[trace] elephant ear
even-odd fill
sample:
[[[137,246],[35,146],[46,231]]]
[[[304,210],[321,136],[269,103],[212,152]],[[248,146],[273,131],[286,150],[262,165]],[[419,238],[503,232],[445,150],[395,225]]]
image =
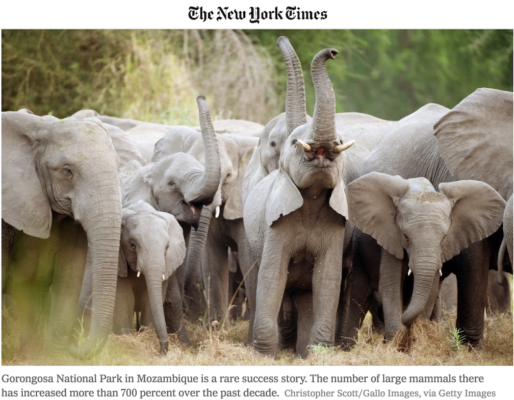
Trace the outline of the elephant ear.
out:
[[[380,246],[399,259],[403,259],[404,252],[401,240],[401,232],[397,227],[396,220],[397,210],[396,205],[397,200],[409,191],[409,182],[398,176],[393,176],[376,172],[371,172],[357,179],[348,185],[347,190],[349,209],[349,219],[360,230],[376,239]]]
[[[484,182],[468,180],[446,183],[440,183],[439,188],[440,192],[447,196],[453,204],[451,215],[451,225],[443,244],[442,249],[442,261],[446,262],[473,243],[477,242],[491,235],[498,230],[503,221],[503,214],[506,203],[500,194],[490,186]]]
[[[483,88],[478,89],[441,118],[434,126],[434,134],[439,140],[439,152],[444,160],[446,166],[452,174],[456,172],[460,179],[469,179],[478,180],[488,183],[502,195],[504,199],[508,199],[513,193],[513,93],[509,92]]]
[[[185,258],[187,249],[184,238],[184,233],[182,228],[175,218],[175,217],[170,214],[159,212],[157,213],[163,218],[164,218],[168,226],[169,242],[169,246],[166,253],[165,278],[168,279],[177,269],[183,262]]]
[[[287,173],[280,169],[276,172],[275,178],[270,190],[266,206],[266,221],[269,227],[282,216],[284,216],[300,208],[303,204],[303,198],[299,190]]]
[[[240,160],[238,168],[238,176],[236,182],[235,182],[226,202],[223,212],[223,217],[228,220],[234,220],[238,219],[243,218],[243,199],[242,194],[245,172],[252,158],[253,153],[255,148],[250,148],[245,152],[243,156]]]
[[[346,187],[342,180],[332,191],[330,198],[329,203],[332,209],[345,218],[348,219],[348,206],[347,199],[345,191]]]
[[[43,145],[49,134],[49,123],[40,117],[20,112],[2,112],[2,217],[5,222],[28,235],[44,239],[49,238],[52,221],[52,213],[51,206],[46,193],[37,173],[36,160],[39,144]]]
[[[252,190],[267,174],[263,167],[262,168],[260,153],[257,147],[253,152],[252,156],[246,169],[245,174],[243,179],[242,194],[243,206],[248,196]]]

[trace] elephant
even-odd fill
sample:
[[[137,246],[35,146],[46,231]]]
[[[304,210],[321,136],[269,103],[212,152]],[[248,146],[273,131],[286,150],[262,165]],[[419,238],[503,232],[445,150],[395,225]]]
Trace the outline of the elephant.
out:
[[[122,198],[123,206],[127,207],[142,200],[157,210],[171,214],[176,218],[183,230],[185,242],[189,252],[189,246],[191,226],[198,230],[203,207],[213,203],[220,204],[219,190],[221,171],[218,144],[212,126],[204,95],[197,98],[198,103],[202,133],[193,132],[203,139],[204,155],[204,165],[191,155],[183,152],[176,152],[144,166],[135,161],[130,162],[120,169],[120,175],[122,182]],[[182,309],[183,293],[186,266],[184,262],[175,273],[179,285],[169,285],[165,302],[166,325],[170,333],[178,333],[183,343],[189,344],[189,339],[183,321]]]
[[[242,220],[243,212],[241,189],[245,171],[258,140],[252,137],[229,134],[216,134],[220,157],[221,176],[220,185],[213,203],[202,211],[197,231],[192,233],[188,251],[185,274],[185,307],[191,320],[195,321],[203,314],[205,303],[197,301],[202,299],[204,290],[209,294],[210,321],[216,324],[225,317],[228,307],[228,295],[229,275],[227,251],[229,247],[238,252],[243,271],[249,269],[247,260],[249,259],[246,242],[246,236]],[[174,127],[169,131],[156,143],[153,160],[157,161],[179,151],[183,151],[194,157],[200,162],[204,163],[205,151],[199,133],[189,127]],[[214,212],[216,218],[212,218]]]
[[[379,172],[394,176],[398,175],[405,179],[425,177],[437,191],[439,183],[455,181],[459,179],[456,173],[450,173],[438,151],[437,140],[434,136],[434,125],[450,111],[446,108],[436,104],[427,104],[412,114],[399,121],[393,130],[385,135],[363,163],[362,175],[371,172]],[[459,297],[457,327],[463,330],[465,340],[474,346],[479,344],[483,334],[483,307],[485,307],[486,286],[482,284],[487,278],[487,269],[496,267],[492,256],[499,247],[498,235],[496,233],[485,240],[471,244],[450,262],[446,263],[442,271],[442,279],[452,272],[456,275],[459,287]],[[358,251],[363,251],[363,256],[368,262],[376,264],[380,258],[380,247],[373,238],[364,238],[361,232],[353,243],[354,261],[360,257]],[[343,343],[347,346],[353,345],[355,322],[359,317],[351,314],[360,314],[353,299],[352,308],[339,325],[335,343]],[[353,274],[351,287],[354,287],[354,280],[360,281],[352,291],[367,290],[367,278]],[[396,280],[397,290],[393,297],[398,295],[401,285],[400,276],[391,274]],[[367,309],[369,298],[363,299],[360,307]],[[426,288],[430,293],[437,288]],[[382,299],[383,305],[391,300]],[[345,318],[353,319],[352,323],[347,322]],[[389,318],[384,309],[384,318]],[[407,283],[413,283],[407,278]],[[372,278],[378,281],[378,277]],[[424,297],[429,296],[425,292]],[[434,317],[439,313],[435,312]]]
[[[354,340],[360,322],[368,310],[374,289],[380,292],[385,320],[385,340],[391,340],[402,325],[409,327],[420,314],[430,319],[437,297],[442,266],[470,245],[492,235],[501,225],[505,201],[493,188],[483,182],[467,180],[443,183],[439,184],[438,192],[426,178],[405,179],[377,172],[371,172],[348,184],[347,191],[350,219],[361,232],[370,236],[376,241],[374,246],[366,246],[366,239],[358,240],[355,245],[364,247],[355,251],[352,274],[350,311],[344,334],[346,345]],[[403,300],[409,296],[401,292],[405,285],[413,285],[411,302]],[[408,306],[404,312],[402,303],[407,302]],[[413,275],[413,282],[404,282]]]
[[[343,176],[345,165],[344,153],[354,142],[344,143],[335,126],[335,95],[325,67],[325,62],[338,54],[336,49],[324,49],[314,57],[311,67],[316,97],[314,117],[308,123],[304,113],[298,111],[291,123],[292,132],[286,140],[280,155],[279,168],[268,175],[255,186],[246,199],[244,213],[244,223],[253,257],[260,260],[258,277],[253,338],[254,349],[265,355],[276,355],[279,340],[277,319],[285,292],[293,294],[298,316],[298,337],[296,351],[302,356],[308,356],[308,345],[318,343],[330,346],[334,343],[335,322],[342,275],[342,252],[347,208]]]
[[[45,338],[45,349],[52,352],[68,350],[75,356],[88,356],[100,349],[111,329],[112,323],[121,220],[121,205],[117,171],[119,160],[108,134],[98,120],[59,119],[49,116],[41,117],[21,112],[2,112],[2,180],[2,244],[3,248],[2,267],[2,289],[13,292],[26,306],[21,308],[20,324],[28,328],[39,303],[45,298],[51,285],[51,308]],[[95,311],[92,316],[92,329],[82,349],[70,343],[72,328],[86,260],[86,248],[91,252],[92,268],[94,272],[93,290],[103,290],[94,300]]]
[[[496,189],[504,198],[507,202],[503,226],[505,241],[511,264],[510,270],[512,274],[513,246],[513,221],[512,204],[513,182],[513,93],[494,89],[480,88],[464,99],[448,113],[438,121],[434,128],[434,134],[438,141],[438,149],[449,171],[453,173],[457,171],[460,179],[474,179],[484,181]],[[499,270],[499,282],[502,274]]]
[[[186,248],[183,231],[176,219],[170,214],[157,211],[144,201],[140,201],[122,209],[121,237],[118,270],[118,278],[114,314],[113,333],[125,333],[133,330],[134,313],[141,313],[140,320],[141,326],[154,325],[160,344],[160,353],[165,354],[168,349],[168,338],[163,308],[164,299],[168,285],[178,285],[177,280],[174,273],[184,260],[186,253]],[[81,295],[86,301],[92,297],[91,283],[92,279],[90,264],[88,262],[84,281]]]

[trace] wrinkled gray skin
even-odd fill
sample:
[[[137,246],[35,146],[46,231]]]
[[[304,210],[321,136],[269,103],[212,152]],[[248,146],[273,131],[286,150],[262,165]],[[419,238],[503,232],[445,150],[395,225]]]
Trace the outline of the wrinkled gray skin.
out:
[[[473,179],[480,180],[489,184],[499,192],[507,202],[504,218],[504,239],[511,263],[509,270],[512,274],[513,246],[513,218],[512,209],[513,173],[513,93],[494,89],[480,88],[466,98],[434,125],[434,134],[437,138],[441,155],[450,172],[458,171],[459,179]],[[499,270],[498,282],[500,285],[503,278],[502,271]]]
[[[504,277],[501,284],[498,283],[497,276],[497,271],[489,270],[488,279],[488,291],[487,296],[486,311],[489,316],[493,314],[500,314],[511,313],[512,305],[512,299],[510,294],[511,286],[510,282],[511,278],[510,274],[503,273]],[[441,292],[440,296],[441,300],[441,309],[442,313],[455,311],[457,307],[457,282],[454,274],[450,274],[443,282],[441,286]],[[445,317],[443,313],[441,317]]]
[[[245,202],[251,190],[265,177],[279,168],[279,159],[285,140],[296,126],[294,121],[305,123],[311,121],[311,117],[306,115],[305,104],[304,78],[299,60],[293,48],[286,37],[280,37],[277,42],[283,53],[287,74],[286,113],[281,114],[273,119],[266,125],[261,134],[257,149],[254,153],[246,172],[243,184],[243,202]],[[337,130],[343,133],[343,143],[353,139],[375,141],[389,129],[392,122],[384,121],[368,115],[356,113],[336,114],[335,118]],[[348,183],[359,177],[362,164],[369,152],[364,146],[357,143],[344,152],[347,160],[344,172],[344,181]],[[296,347],[297,330],[296,330],[296,317],[286,318],[279,321],[281,333],[280,348]],[[345,232],[343,260],[351,262],[351,241],[353,226],[348,222]],[[347,275],[351,264],[344,265],[343,276]],[[290,295],[286,294],[284,301],[293,304]],[[369,124],[370,135],[366,136],[365,126]],[[295,310],[279,314],[288,316],[290,312],[296,316]],[[341,309],[338,313],[343,312],[344,299],[341,299]],[[250,297],[252,294],[247,292]]]
[[[159,158],[159,160],[142,167],[137,162],[133,161],[120,170],[120,176],[122,180],[122,199],[124,208],[128,206],[142,200],[159,211],[170,213],[175,217],[183,229],[186,245],[189,249],[189,238],[191,231],[191,226],[198,228],[200,223],[201,216],[204,205],[219,204],[219,190],[221,169],[218,145],[212,126],[204,96],[199,96],[198,101],[202,133],[194,132],[198,137],[198,141],[205,150],[204,165],[190,154],[179,152]],[[190,344],[183,320],[182,310],[183,292],[186,266],[184,262],[176,271],[178,285],[169,285],[166,296],[165,305],[166,325],[170,333],[178,333],[180,339],[186,344]],[[210,217],[212,207],[208,207]]]
[[[45,347],[52,351],[64,350],[68,347],[86,261],[86,248],[90,249],[94,272],[93,289],[99,293],[94,302],[95,311],[92,317],[92,328],[81,352],[86,356],[100,349],[112,325],[121,219],[121,206],[117,172],[119,160],[108,134],[96,119],[80,121],[73,118],[59,120],[53,117],[40,117],[24,113],[4,112],[2,116],[2,219],[2,230],[9,240],[3,241],[3,289],[7,277],[13,285],[8,289],[25,297],[17,300],[26,304],[20,316],[22,325],[29,326],[37,307],[52,285],[50,315],[45,340]],[[70,350],[76,357],[79,351],[73,344]]]
[[[147,326],[154,325],[160,344],[160,354],[166,354],[168,347],[168,338],[163,308],[164,299],[168,285],[178,285],[174,273],[184,260],[186,253],[186,247],[182,229],[174,217],[167,213],[159,212],[146,203],[141,201],[122,210],[122,223],[117,285],[113,327],[113,333],[119,333],[128,332],[134,329],[134,313],[142,313],[139,320],[141,326]],[[82,288],[81,300],[86,302],[92,297],[91,284],[92,277],[90,264],[88,263]]]
[[[374,171],[401,176],[406,179],[421,177],[427,178],[436,189],[441,182],[453,182],[458,178],[447,170],[437,148],[437,140],[433,135],[433,126],[449,111],[444,107],[433,104],[429,104],[398,122],[394,130],[383,137],[379,144],[370,154],[364,162],[362,174]],[[467,341],[474,345],[478,345],[483,333],[483,309],[485,305],[486,287],[482,283],[486,280],[489,267],[496,268],[491,254],[499,244],[496,233],[486,241],[475,243],[468,247],[452,260],[444,264],[442,271],[444,279],[451,271],[457,275],[459,288],[459,305],[457,326],[463,330]],[[359,299],[352,298],[351,305],[344,327],[338,327],[338,336],[336,342],[340,341],[352,346],[362,309],[367,311],[373,293],[368,281],[379,282],[378,269],[367,268],[368,275],[352,273],[352,293],[358,293]],[[354,272],[359,265],[364,266],[368,263],[375,265],[379,263],[381,248],[372,237],[367,237],[361,233],[355,233],[356,237],[353,244],[354,256]],[[430,287],[428,276],[422,282],[416,279],[414,274],[414,291],[411,303],[419,310],[423,299],[428,298],[435,288]],[[397,287],[390,300],[382,298],[383,307],[386,303],[400,304],[398,297],[401,290],[402,277],[388,263],[390,271],[380,269],[380,276],[387,276],[394,280],[388,284]],[[384,316],[387,322],[388,314],[384,307]],[[375,270],[374,275],[369,275],[369,270]],[[406,317],[404,323],[413,321]],[[430,256],[436,260],[435,255]],[[409,311],[410,316],[415,315]]]
[[[215,324],[226,316],[228,308],[228,297],[229,275],[227,250],[229,246],[239,253],[239,261],[245,270],[249,259],[244,228],[242,220],[243,210],[241,190],[244,173],[257,143],[257,138],[228,134],[216,135],[220,155],[221,181],[213,204],[202,212],[197,231],[191,235],[185,272],[185,300],[184,305],[191,321],[195,321],[204,314],[205,305],[202,301],[204,293],[209,293],[210,303],[210,320]],[[205,163],[205,148],[197,132],[188,127],[174,127],[164,137],[156,143],[153,160],[159,160],[178,151],[183,151],[192,156],[201,163]],[[218,218],[212,218],[218,214]]]
[[[372,236],[381,248],[381,258],[374,257],[366,246],[354,260],[352,275],[350,314],[345,333],[345,343],[349,344],[356,336],[359,320],[367,311],[373,290],[379,290],[385,319],[385,340],[391,339],[402,325],[410,326],[419,315],[430,319],[438,293],[442,266],[469,245],[487,237],[495,232],[501,224],[505,203],[502,197],[487,184],[477,181],[463,181],[440,183],[438,193],[426,178],[416,178],[405,180],[399,176],[391,176],[373,171],[351,183],[347,189],[350,217],[359,230]],[[405,311],[402,290],[410,268],[412,272],[413,286],[412,298]],[[358,305],[367,304],[360,310]],[[362,283],[367,277],[368,285]],[[357,244],[363,246],[363,241]]]
[[[298,335],[296,351],[302,356],[308,356],[308,344],[333,345],[335,324],[342,274],[342,252],[347,208],[343,177],[345,162],[341,136],[335,126],[335,98],[332,86],[325,68],[325,62],[335,57],[337,50],[325,49],[315,56],[312,63],[312,74],[316,95],[316,103],[314,116],[311,122],[300,124],[287,138],[280,155],[279,168],[260,181],[249,194],[245,202],[244,221],[249,243],[254,257],[260,259],[254,327],[254,348],[261,353],[275,356],[278,346],[278,325],[277,320],[285,292],[294,292],[294,299],[298,313]],[[299,119],[305,117],[297,112]]]

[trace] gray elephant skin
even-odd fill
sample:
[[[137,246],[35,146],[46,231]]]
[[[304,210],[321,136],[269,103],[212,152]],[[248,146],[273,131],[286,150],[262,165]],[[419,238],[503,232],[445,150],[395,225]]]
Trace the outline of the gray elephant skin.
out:
[[[111,329],[115,295],[121,220],[121,206],[117,172],[119,160],[108,134],[96,119],[79,121],[73,118],[61,120],[50,116],[40,117],[25,113],[2,112],[2,180],[2,202],[3,290],[12,292],[17,301],[25,306],[20,308],[21,325],[27,328],[29,337],[34,314],[51,287],[51,308],[44,346],[50,351],[62,351],[70,345],[73,322],[85,266],[87,247],[91,253],[94,275],[93,290],[103,290],[94,300],[95,311],[92,317],[92,328],[80,354],[89,355],[100,348]],[[74,344],[69,349],[74,355],[79,356],[79,350]]]

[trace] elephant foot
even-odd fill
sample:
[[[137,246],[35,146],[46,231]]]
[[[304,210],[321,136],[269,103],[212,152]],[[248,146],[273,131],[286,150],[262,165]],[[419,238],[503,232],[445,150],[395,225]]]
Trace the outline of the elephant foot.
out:
[[[160,342],[160,347],[159,354],[163,356],[167,354],[169,346],[169,342],[167,341],[163,342]]]
[[[219,322],[216,320],[212,321],[211,322],[211,327],[213,330],[217,330],[218,326],[219,326]]]

